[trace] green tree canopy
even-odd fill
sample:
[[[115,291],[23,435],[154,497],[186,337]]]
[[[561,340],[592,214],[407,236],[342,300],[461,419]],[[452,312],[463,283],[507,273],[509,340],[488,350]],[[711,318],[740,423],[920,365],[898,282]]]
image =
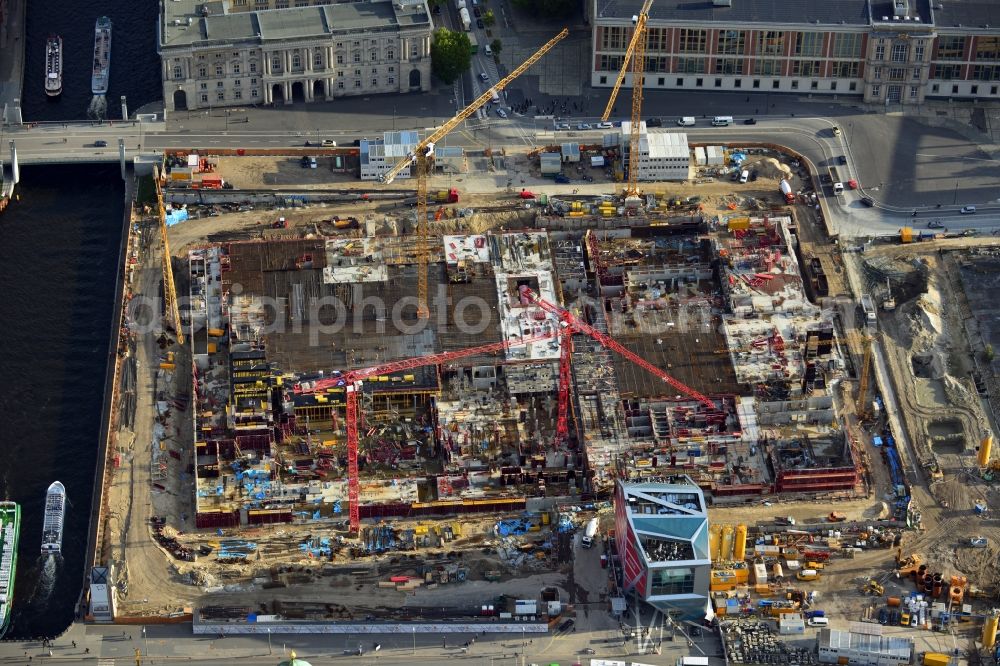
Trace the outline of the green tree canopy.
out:
[[[485,26],[489,27],[493,26],[496,22],[496,18],[492,10],[488,10],[483,14],[482,19]]]
[[[434,31],[434,39],[431,50],[433,74],[447,84],[451,84],[464,72],[469,69],[471,61],[471,42],[466,32],[455,32],[442,27]]]
[[[576,0],[512,0],[513,4],[519,8],[528,12],[536,16],[550,18],[557,18],[569,16],[575,11],[578,4]]]
[[[499,55],[502,49],[502,43],[500,39],[496,38],[497,39],[493,39],[490,45],[492,51],[494,55]]]

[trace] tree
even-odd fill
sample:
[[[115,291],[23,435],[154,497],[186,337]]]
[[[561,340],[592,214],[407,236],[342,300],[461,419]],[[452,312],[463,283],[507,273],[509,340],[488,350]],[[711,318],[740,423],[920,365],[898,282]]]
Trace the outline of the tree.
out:
[[[987,344],[984,350],[984,357],[987,362],[992,362],[995,357],[995,352],[992,344]]]
[[[483,22],[486,27],[492,27],[496,22],[496,18],[492,10],[487,10],[482,17]]]
[[[447,84],[451,84],[465,71],[469,69],[471,62],[471,42],[466,32],[455,32],[442,27],[434,31],[434,39],[431,50],[433,74]]]
[[[446,0],[428,0],[428,5],[432,10],[436,7],[442,7],[446,5]]]
[[[574,12],[578,4],[576,0],[512,0],[513,4],[517,7],[533,15],[548,18],[560,18],[569,16]]]
[[[501,40],[497,38],[498,39],[493,39],[490,45],[492,51],[494,55],[499,55],[502,49],[502,44]]]

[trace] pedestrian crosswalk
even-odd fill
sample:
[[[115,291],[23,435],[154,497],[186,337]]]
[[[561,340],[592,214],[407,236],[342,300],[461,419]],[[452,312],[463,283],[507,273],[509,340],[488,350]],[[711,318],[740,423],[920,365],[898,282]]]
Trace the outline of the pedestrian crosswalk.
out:
[[[97,660],[97,666],[115,666],[115,659],[111,658],[102,658]]]

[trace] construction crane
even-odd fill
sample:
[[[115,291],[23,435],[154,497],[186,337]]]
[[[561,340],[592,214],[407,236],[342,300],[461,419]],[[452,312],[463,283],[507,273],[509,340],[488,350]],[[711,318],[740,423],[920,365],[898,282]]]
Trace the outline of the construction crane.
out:
[[[626,200],[638,198],[638,170],[635,166],[638,160],[637,156],[640,142],[640,129],[644,79],[646,39],[646,31],[649,10],[654,0],[646,0],[634,22],[634,30],[625,54],[623,62],[601,121],[607,121],[616,101],[619,90],[631,64],[632,82],[631,120],[629,142],[629,159],[628,180],[625,192]]]
[[[566,333],[578,333],[586,335],[594,340],[604,347],[623,356],[635,364],[646,370],[674,388],[695,399],[711,409],[718,409],[718,405],[708,397],[672,377],[619,343],[610,336],[585,323],[566,309],[542,299],[527,286],[521,286],[520,293],[528,300],[535,303],[545,311],[556,316],[565,330],[562,335],[569,337]],[[560,389],[560,405],[562,401],[561,394],[564,388],[561,384]],[[565,388],[568,391],[568,384]]]
[[[630,63],[638,42],[642,34],[638,28],[640,20],[645,26],[645,20],[653,0],[646,0],[638,16],[636,23],[636,28],[633,33],[628,46],[618,75],[609,97],[608,103],[602,116],[602,121],[605,122],[609,119],[614,107],[619,92],[629,68]]]
[[[348,470],[349,523],[351,531],[357,533],[360,527],[359,501],[360,497],[360,481],[358,463],[358,451],[359,443],[358,424],[359,420],[358,397],[364,380],[373,376],[384,375],[431,365],[438,365],[462,358],[482,354],[496,353],[514,347],[547,340],[559,335],[558,329],[547,333],[494,343],[460,350],[401,360],[380,365],[348,371],[336,376],[312,382],[304,382],[293,385],[293,393],[306,394],[320,392],[332,388],[345,388],[345,394]]]
[[[427,190],[427,160],[433,153],[434,145],[470,116],[493,99],[494,95],[505,88],[528,69],[570,33],[564,28],[560,33],[550,40],[524,62],[453,117],[417,144],[412,153],[404,157],[382,176],[382,183],[392,183],[396,176],[409,165],[415,165],[417,184],[416,204],[417,222],[416,248],[418,264],[417,312],[419,318],[424,319],[429,318],[428,296],[428,274],[429,252]]]
[[[159,168],[154,174],[154,178],[158,211],[158,220],[163,248],[162,275],[165,312],[169,324],[173,329],[178,344],[183,344],[184,340],[175,285],[172,272],[171,257],[168,240],[166,217],[162,186],[163,171]]]
[[[866,419],[870,414],[870,402],[867,398],[868,394],[873,358],[873,337],[870,335],[865,335],[863,339],[864,351],[858,387],[858,392],[856,408],[856,413],[859,419]]]

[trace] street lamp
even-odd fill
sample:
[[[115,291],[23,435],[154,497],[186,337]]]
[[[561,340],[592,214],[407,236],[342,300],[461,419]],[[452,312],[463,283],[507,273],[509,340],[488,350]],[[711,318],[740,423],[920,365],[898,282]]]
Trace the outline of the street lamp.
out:
[[[225,114],[225,126],[226,132],[228,132],[228,128],[230,115],[230,109],[226,109]]]
[[[268,641],[269,655],[273,654],[272,648],[271,637],[271,630],[269,627],[267,630]]]
[[[393,130],[395,133],[396,127],[396,107],[394,104],[393,109]]]
[[[144,625],[142,628],[142,635],[144,643],[144,650],[147,657],[149,656],[148,647],[148,643],[146,627]]]
[[[416,644],[415,637],[415,626],[411,627],[411,628],[413,643],[413,654],[415,655]]]

